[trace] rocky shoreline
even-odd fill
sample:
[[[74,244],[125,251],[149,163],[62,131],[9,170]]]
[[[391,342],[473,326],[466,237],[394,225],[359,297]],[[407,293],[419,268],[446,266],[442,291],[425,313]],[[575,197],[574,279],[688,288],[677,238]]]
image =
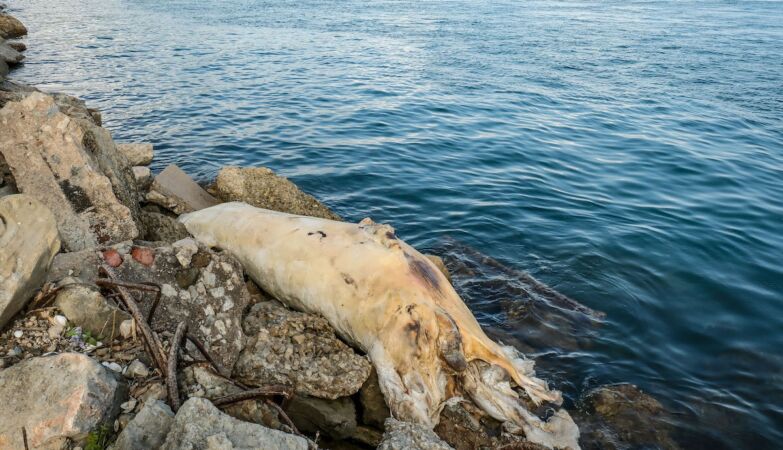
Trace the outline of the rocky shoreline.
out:
[[[154,177],[149,168],[155,154],[149,143],[116,143],[101,123],[101,114],[68,94],[48,93],[5,79],[10,69],[24,61],[26,27],[0,8],[0,449],[112,448],[117,449],[350,448],[412,449],[539,448],[521,436],[505,433],[501,425],[467,400],[448,403],[434,432],[390,418],[369,358],[342,342],[323,318],[289,309],[259,289],[231,256],[199,245],[176,219],[178,215],[227,201],[242,201],[258,207],[341,221],[337,214],[268,168],[223,167],[212,184],[204,188],[173,164]],[[626,448],[643,445],[678,448],[667,433],[666,414],[659,402],[628,384],[600,388],[585,395],[574,415],[582,431],[583,448]],[[432,258],[448,276],[446,265],[434,254]]]

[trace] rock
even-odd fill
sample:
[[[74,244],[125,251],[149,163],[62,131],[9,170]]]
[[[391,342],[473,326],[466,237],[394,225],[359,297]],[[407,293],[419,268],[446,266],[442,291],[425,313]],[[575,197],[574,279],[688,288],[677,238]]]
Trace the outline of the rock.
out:
[[[379,385],[377,374],[373,368],[370,376],[361,388],[359,397],[362,408],[362,422],[379,428],[383,428],[385,421],[391,414]]]
[[[175,218],[159,213],[142,210],[141,219],[146,230],[145,239],[151,241],[173,242],[190,236],[183,224],[179,222]]]
[[[125,156],[131,166],[148,166],[152,162],[154,154],[152,143],[117,143],[117,150]]]
[[[579,410],[573,416],[580,429],[580,446],[584,449],[616,449],[639,448],[657,448],[671,450],[680,448],[670,436],[671,426],[671,419],[661,403],[631,384],[618,384],[596,388],[584,395],[580,401]]]
[[[210,368],[197,365],[192,365],[183,370],[183,375],[181,379],[181,386],[188,397],[203,397],[210,400],[243,391],[240,388],[225,378],[218,375]],[[262,400],[253,399],[234,403],[223,408],[224,412],[233,417],[246,422],[256,423],[274,429],[289,430],[279,421],[278,411]]]
[[[120,335],[120,326],[122,322],[131,319],[129,314],[121,310],[116,306],[109,303],[98,290],[82,284],[73,284],[65,287],[58,293],[54,304],[74,325],[80,327],[95,337],[111,337]]]
[[[149,167],[143,166],[133,166],[132,169],[133,175],[137,186],[140,191],[146,191],[150,187],[152,180],[152,176]]]
[[[4,327],[18,311],[22,309],[43,282],[47,271],[55,255],[59,250],[60,244],[54,216],[45,206],[30,196],[18,194],[0,198],[0,330]]]
[[[70,252],[138,237],[139,230],[133,214],[138,211],[138,200],[130,168],[124,168],[108,132],[85,119],[75,119],[61,112],[52,97],[34,91],[20,101],[7,103],[0,112],[0,150],[11,170],[19,190],[34,197],[49,207],[55,216],[64,246]]]
[[[8,65],[5,61],[4,59],[0,58],[0,81],[3,81],[4,77],[8,75],[10,69]],[[3,101],[0,105],[1,107],[4,103]]]
[[[449,445],[442,441],[438,437],[433,431],[418,425],[402,422],[392,418],[388,418],[385,423],[385,432],[378,450],[446,450],[453,449]]]
[[[138,360],[133,360],[124,371],[124,375],[129,378],[146,378],[151,373],[145,364]]]
[[[243,321],[244,332],[249,336],[247,345],[241,354],[235,368],[234,376],[243,383],[256,386],[272,383],[291,385],[298,394],[330,399],[348,396],[357,392],[369,376],[371,365],[366,358],[357,354],[335,336],[334,331],[324,318],[289,310],[274,302],[262,302],[253,306]],[[298,345],[294,341],[294,336],[305,335]]]
[[[26,45],[22,42],[18,41],[8,41],[7,44],[8,45],[19,52],[23,52],[27,49]]]
[[[262,167],[254,168],[226,167],[220,170],[214,186],[218,196],[225,201],[241,201],[257,207],[294,214],[310,216],[334,220],[342,220],[338,215],[310,195],[303,192],[293,183],[285,178],[277,176],[272,170]]]
[[[202,342],[210,353],[229,373],[244,346],[244,336],[241,323],[243,312],[248,304],[249,298],[241,265],[227,253],[218,253],[202,246],[198,246],[198,252],[192,256],[190,268],[184,268],[177,257],[178,249],[170,245],[159,243],[146,246],[123,243],[111,247],[118,251],[123,261],[121,265],[113,269],[118,280],[134,283],[152,283],[161,287],[161,297],[151,324],[153,329],[173,332],[180,321],[186,321],[190,333]],[[48,278],[51,283],[66,277],[76,277],[86,283],[93,283],[97,275],[97,269],[102,262],[99,251],[86,251],[59,255],[53,262]],[[156,294],[149,292],[134,292],[142,312],[148,314]],[[197,271],[194,277],[192,269]]]
[[[21,428],[26,426],[29,448],[58,448],[68,439],[81,443],[90,431],[100,424],[112,420],[127,395],[127,387],[93,359],[79,353],[64,353],[56,355],[28,359],[0,372],[0,412],[0,448],[24,449]]]
[[[344,397],[334,400],[329,400],[295,394],[289,401],[286,408],[286,412],[300,431],[314,433],[319,431],[337,439],[342,439],[353,435],[357,428],[355,405],[350,397]]]
[[[4,38],[7,39],[20,37],[27,34],[27,28],[17,19],[10,15],[0,13],[0,38]]]
[[[124,339],[128,339],[133,336],[135,329],[135,324],[133,320],[126,320],[120,323],[120,334]]]
[[[186,268],[190,267],[192,258],[198,251],[199,249],[197,242],[191,238],[186,238],[173,243],[172,246],[175,250],[175,256],[182,267]]]
[[[526,441],[523,436],[505,433],[501,423],[488,415],[468,400],[448,402],[441,413],[439,422],[434,431],[441,439],[457,450],[492,449],[497,448],[513,448],[523,450],[541,450],[545,448]]]
[[[0,38],[0,59],[6,62],[10,66],[16,65],[21,62],[26,57],[22,54],[11,45],[7,42],[3,42]]]
[[[191,398],[182,405],[175,418],[165,442],[161,449],[166,450],[228,449],[237,448],[262,448],[266,450],[294,450],[298,449],[307,450],[309,445],[304,438],[258,425],[240,421],[222,413],[207,400],[198,398]]]
[[[145,404],[140,411],[127,425],[120,434],[117,439],[114,446],[114,450],[158,449],[162,446],[174,420],[174,415],[169,406],[162,402],[158,401],[154,401]]]
[[[169,165],[155,178],[146,197],[147,201],[165,208],[177,214],[181,214],[206,208],[218,204],[218,201],[203,189],[176,165]]]

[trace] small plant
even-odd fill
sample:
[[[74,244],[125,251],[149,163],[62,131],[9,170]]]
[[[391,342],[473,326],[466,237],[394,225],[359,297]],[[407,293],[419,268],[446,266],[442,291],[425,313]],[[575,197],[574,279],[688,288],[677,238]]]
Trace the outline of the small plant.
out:
[[[113,429],[107,422],[98,426],[87,435],[84,450],[105,450],[112,440],[113,434]]]

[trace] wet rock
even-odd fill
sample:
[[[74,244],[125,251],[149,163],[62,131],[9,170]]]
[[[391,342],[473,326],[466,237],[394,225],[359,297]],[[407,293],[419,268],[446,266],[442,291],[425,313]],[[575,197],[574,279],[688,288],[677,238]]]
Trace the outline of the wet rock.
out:
[[[361,388],[359,397],[362,408],[362,422],[379,428],[383,428],[386,419],[391,416],[390,411],[386,403],[378,381],[377,374],[373,368],[370,376]]]
[[[117,143],[117,150],[124,155],[128,162],[132,166],[148,166],[152,162],[154,154],[152,143]]]
[[[43,283],[47,271],[60,246],[55,220],[51,212],[42,204],[30,196],[18,194],[0,198],[0,330],[21,309]]]
[[[69,439],[81,444],[90,431],[100,424],[113,419],[127,394],[127,386],[118,380],[97,362],[84,355],[76,353],[65,353],[56,355],[28,359],[0,373],[0,448],[24,449],[21,428],[25,427],[30,448],[57,448]]]
[[[188,397],[201,397],[212,400],[228,395],[242,392],[243,390],[225,378],[218,375],[212,369],[198,365],[193,365],[184,369],[181,381],[182,389]],[[234,403],[223,408],[224,413],[243,421],[260,424],[273,429],[282,429],[287,432],[287,427],[280,422],[277,410],[267,404],[262,400],[253,399]]]
[[[436,255],[428,254],[423,255],[430,260],[443,274],[447,278],[450,283],[451,281],[451,276],[448,269],[445,264],[442,258]]]
[[[142,211],[141,215],[141,219],[146,230],[145,239],[149,241],[176,242],[175,241],[189,237],[190,235],[183,224],[179,222],[174,218],[161,213],[146,211]]]
[[[52,97],[34,91],[20,101],[7,103],[0,112],[0,149],[13,175],[19,190],[34,197],[49,207],[55,216],[63,244],[68,251],[75,251],[134,238],[140,233],[133,213],[138,211],[138,200],[130,168],[124,167],[108,132],[85,119],[75,119],[61,112]]]
[[[181,214],[213,206],[219,203],[216,199],[209,194],[176,165],[169,165],[160,174],[156,176],[146,196],[147,201],[165,208],[177,214]]]
[[[26,57],[22,54],[11,45],[0,38],[0,59],[6,62],[10,66],[16,65],[21,62]]]
[[[530,450],[543,449],[543,447],[525,441],[524,436],[513,435],[503,432],[502,424],[471,403],[471,401],[454,401],[447,403],[440,415],[440,420],[434,431],[439,437],[457,450],[494,449],[509,446],[516,449],[525,449]]]
[[[8,39],[20,37],[27,34],[27,29],[20,21],[11,15],[0,13],[0,38]]]
[[[321,432],[339,440],[353,435],[357,430],[356,411],[352,398],[347,397],[331,400],[299,395],[295,395],[290,400],[286,408],[286,412],[299,430],[310,433]]]
[[[574,419],[580,427],[580,445],[584,449],[614,449],[647,448],[678,449],[679,447],[670,436],[671,422],[665,409],[661,403],[630,383],[598,387],[584,395],[580,402],[579,411],[574,414]]]
[[[133,166],[132,169],[133,175],[136,182],[137,188],[141,191],[146,191],[150,187],[152,180],[152,176],[149,167],[143,166]]]
[[[226,201],[241,201],[257,207],[294,214],[311,216],[334,220],[341,220],[341,218],[320,202],[310,195],[303,192],[293,183],[285,178],[276,175],[272,170],[263,167],[255,168],[225,167],[219,171],[214,187],[219,197]]]
[[[428,429],[418,425],[402,422],[392,418],[388,418],[385,423],[385,432],[378,450],[446,450],[453,449],[449,445],[441,440],[435,433]]]
[[[98,290],[86,285],[78,284],[73,284],[65,287],[57,294],[55,305],[74,325],[88,331],[92,336],[111,337],[120,335],[120,326],[123,321],[132,319],[129,314],[121,310],[116,306],[109,303]]]
[[[139,412],[124,428],[118,437],[114,446],[114,450],[158,449],[162,446],[170,430],[171,426],[174,421],[174,415],[169,406],[162,402],[158,401],[146,403]]]
[[[120,253],[124,263],[114,269],[117,280],[134,283],[152,283],[161,287],[161,297],[151,324],[153,329],[173,332],[180,321],[186,321],[190,333],[203,343],[211,354],[229,373],[245,344],[241,323],[242,314],[249,301],[249,295],[245,284],[241,265],[227,253],[218,253],[202,246],[198,246],[198,253],[192,256],[190,267],[184,268],[177,256],[178,250],[172,245],[149,243],[150,247],[123,243],[112,247]],[[61,254],[56,257],[49,272],[49,281],[54,282],[66,277],[76,277],[87,283],[93,283],[97,275],[97,270],[101,263],[100,252],[86,251],[72,254]],[[143,313],[148,314],[156,294],[149,292],[134,292]],[[182,288],[180,273],[191,268],[199,269],[193,283]],[[135,248],[138,259],[130,256]]]
[[[274,302],[262,302],[253,306],[243,322],[244,331],[249,337],[248,344],[240,356],[233,375],[245,384],[258,386],[270,383],[292,385],[298,394],[330,399],[348,396],[357,392],[369,376],[371,366],[366,357],[360,356],[335,336],[334,331],[325,319],[313,315],[289,310]]]
[[[176,416],[170,432],[162,448],[164,450],[225,449],[238,448],[262,448],[270,450],[282,449],[291,450],[298,449],[307,450],[308,444],[304,438],[264,427],[260,425],[243,422],[222,413],[207,400],[198,398],[191,398],[183,404]]]
[[[19,52],[23,52],[27,49],[26,45],[23,42],[19,41],[7,41],[6,43],[11,47]]]

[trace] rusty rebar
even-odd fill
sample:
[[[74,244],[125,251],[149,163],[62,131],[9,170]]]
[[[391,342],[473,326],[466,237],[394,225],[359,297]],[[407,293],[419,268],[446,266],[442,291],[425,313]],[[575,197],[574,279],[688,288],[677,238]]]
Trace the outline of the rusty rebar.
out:
[[[177,362],[179,347],[185,336],[187,328],[187,323],[183,321],[178,324],[170,345],[169,354],[167,363],[166,382],[170,404],[172,411],[176,412],[180,406],[180,402],[177,378]]]
[[[278,395],[287,398],[292,395],[292,390],[290,387],[282,385],[269,385],[249,390],[226,395],[212,400],[213,404],[218,407],[229,405],[241,401],[250,400]]]
[[[147,292],[155,292],[155,297],[146,318],[146,319],[150,324],[160,300],[162,288],[158,284],[152,283],[135,283],[120,281],[109,279],[96,279],[94,284],[104,287],[115,287],[120,286],[129,289]]]
[[[202,342],[197,339],[196,337],[189,333],[188,332],[187,339],[194,345],[210,364],[214,368],[217,373],[226,378],[229,378],[222,366],[213,359]]]

